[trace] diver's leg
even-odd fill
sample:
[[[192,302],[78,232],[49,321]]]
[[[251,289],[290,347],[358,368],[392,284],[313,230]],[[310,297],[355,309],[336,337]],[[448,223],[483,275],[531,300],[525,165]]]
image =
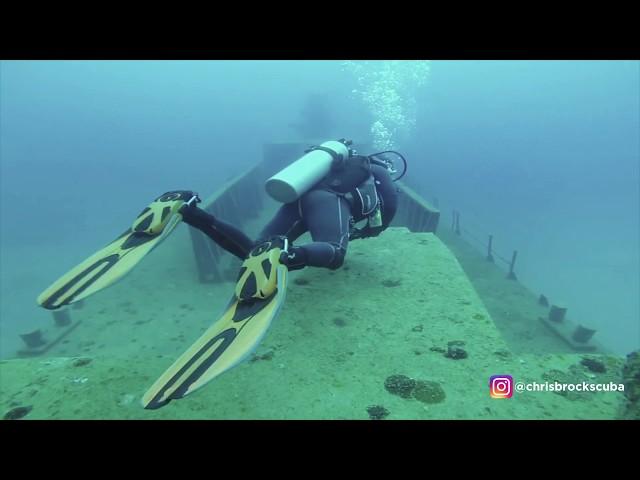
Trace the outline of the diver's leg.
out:
[[[254,245],[253,241],[242,232],[235,227],[223,221],[216,218],[212,215],[194,205],[183,207],[180,211],[183,217],[183,221],[193,227],[201,231],[224,249],[231,253],[242,260],[246,259]]]
[[[296,247],[303,251],[300,260],[304,265],[328,268],[334,270],[342,266],[347,249],[349,238],[349,222],[351,214],[349,204],[343,197],[324,190],[314,190],[301,197],[301,210],[302,216],[312,236],[313,242]]]
[[[300,201],[294,202],[282,205],[272,219],[263,229],[256,240],[257,245],[275,236],[285,236],[290,242],[294,241],[307,231],[306,223],[302,218],[300,212]],[[289,244],[287,252],[282,254],[280,260],[287,265],[288,270],[296,270],[306,267],[306,258],[303,251],[298,247]]]
[[[259,235],[256,243],[260,243],[274,236],[286,236],[290,242],[294,241],[307,231],[306,224],[300,215],[300,210],[299,201],[282,205],[270,222],[265,226]]]

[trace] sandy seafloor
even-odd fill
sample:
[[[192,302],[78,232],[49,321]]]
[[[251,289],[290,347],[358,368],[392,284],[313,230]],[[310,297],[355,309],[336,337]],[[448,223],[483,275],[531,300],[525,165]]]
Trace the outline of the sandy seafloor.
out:
[[[118,284],[86,300],[81,308],[69,310],[73,319],[82,323],[62,342],[40,357],[7,359],[0,361],[0,402],[3,413],[20,406],[31,407],[26,419],[369,419],[368,406],[382,406],[389,412],[385,419],[612,419],[618,417],[623,400],[622,393],[607,392],[560,395],[552,392],[516,393],[509,399],[491,399],[489,393],[489,376],[499,374],[513,375],[515,381],[542,382],[549,380],[607,383],[619,383],[623,358],[606,355],[597,356],[608,367],[605,373],[594,373],[579,363],[585,355],[576,353],[528,354],[510,349],[453,254],[434,234],[410,232],[403,228],[390,229],[377,238],[352,242],[344,267],[337,271],[309,269],[291,273],[285,306],[251,359],[227,372],[193,395],[154,411],[143,410],[139,400],[148,387],[219,315],[233,293],[233,283],[199,284],[186,227],[182,227]],[[439,383],[446,396],[436,404],[391,394],[385,387],[385,380],[394,374]],[[468,357],[454,360],[443,354],[451,341],[462,342]]]

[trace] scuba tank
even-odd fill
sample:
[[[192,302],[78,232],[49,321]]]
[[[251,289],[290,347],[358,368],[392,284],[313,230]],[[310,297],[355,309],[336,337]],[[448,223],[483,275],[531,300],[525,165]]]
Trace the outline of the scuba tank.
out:
[[[380,230],[382,226],[382,199],[378,198],[374,177],[371,171],[372,164],[384,167],[392,176],[397,173],[394,162],[388,158],[388,154],[394,154],[403,161],[404,167],[401,174],[393,178],[394,182],[403,177],[408,169],[406,159],[399,153],[391,150],[367,155],[357,155],[355,150],[351,149],[352,142],[343,139],[336,141],[328,141],[307,150],[303,156],[267,180],[265,187],[269,196],[282,203],[293,203],[313,187],[318,185],[345,197],[351,206],[356,221],[367,219],[367,230]]]
[[[349,148],[352,142],[343,139],[338,141],[327,141],[318,146],[311,147],[303,156],[267,180],[265,186],[267,193],[274,199],[283,203],[290,203],[295,201],[317,183],[329,174],[333,166],[344,162],[353,153]]]

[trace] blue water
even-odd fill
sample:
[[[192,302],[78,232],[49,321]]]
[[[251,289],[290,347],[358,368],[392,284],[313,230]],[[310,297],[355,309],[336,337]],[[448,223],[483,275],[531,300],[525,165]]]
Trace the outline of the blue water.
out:
[[[12,334],[25,324],[48,316],[34,306],[35,296],[70,265],[75,251],[89,252],[112,238],[154,197],[167,190],[188,188],[207,194],[261,159],[264,142],[299,140],[293,127],[310,94],[324,95],[331,118],[331,136],[366,139],[373,117],[352,93],[357,83],[336,61],[94,61],[4,61],[0,63],[0,280],[2,337]],[[640,347],[639,262],[640,67],[638,62],[570,61],[433,61],[428,82],[416,92],[417,122],[412,135],[397,146],[410,160],[409,180],[429,199],[438,198],[444,214],[441,228],[448,226],[451,208],[460,209],[462,226],[479,235],[493,234],[496,249],[506,258],[518,249],[517,277],[530,288],[568,305],[570,317],[599,329],[598,337],[621,354]]]
[[[621,354],[640,346],[639,194],[640,142],[640,92],[639,61],[454,61],[434,63],[429,85],[422,91],[421,139],[407,148],[410,158],[422,159],[413,163],[412,175],[420,175],[425,190],[446,206],[443,225],[449,225],[450,206],[461,211],[461,224],[486,241],[488,234],[494,234],[494,246],[509,261],[513,250],[519,250],[516,271],[520,280],[536,292],[567,305],[572,319],[599,329],[598,337]]]

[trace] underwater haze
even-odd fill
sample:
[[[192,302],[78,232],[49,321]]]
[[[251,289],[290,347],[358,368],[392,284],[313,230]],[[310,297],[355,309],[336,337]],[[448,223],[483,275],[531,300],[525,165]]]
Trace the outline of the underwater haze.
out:
[[[368,126],[358,122],[363,110],[350,96],[350,78],[341,71],[340,62],[304,61],[4,61],[0,63],[0,182],[1,308],[1,357],[12,356],[19,341],[16,335],[50,318],[50,313],[37,308],[34,298],[63,272],[123,231],[143,206],[165,191],[190,188],[206,197],[222,184],[261,160],[264,143],[296,139],[294,125],[310,95],[321,95],[335,103],[335,118],[328,135],[340,137],[366,133]]]
[[[434,63],[428,87],[421,92],[420,138],[406,147],[413,166],[411,180],[423,185],[426,198],[439,197],[440,203],[449,206],[440,226],[450,224],[450,207],[461,211],[461,222],[484,240],[493,233],[495,248],[510,258],[512,250],[518,250],[518,278],[529,288],[567,306],[569,317],[598,329],[598,336],[617,353],[627,353],[640,347],[640,63],[636,61],[455,61]]]
[[[14,358],[22,343],[18,335],[51,324],[51,312],[38,307],[35,298],[59,276],[122,233],[145,206],[164,191],[189,189],[205,197],[261,161],[265,144],[284,142],[308,143],[347,137],[376,151],[393,148],[403,153],[409,162],[405,183],[442,209],[438,231],[450,229],[454,209],[459,212],[463,236],[483,254],[485,240],[492,234],[495,252],[508,261],[517,249],[517,279],[535,295],[544,294],[553,303],[566,306],[571,320],[597,330],[596,338],[612,352],[623,356],[640,347],[640,61],[496,61],[366,62],[273,60],[269,61],[0,61],[0,359]],[[176,303],[183,303],[178,292],[191,289],[189,282],[176,285]],[[192,245],[183,244],[186,257]]]

